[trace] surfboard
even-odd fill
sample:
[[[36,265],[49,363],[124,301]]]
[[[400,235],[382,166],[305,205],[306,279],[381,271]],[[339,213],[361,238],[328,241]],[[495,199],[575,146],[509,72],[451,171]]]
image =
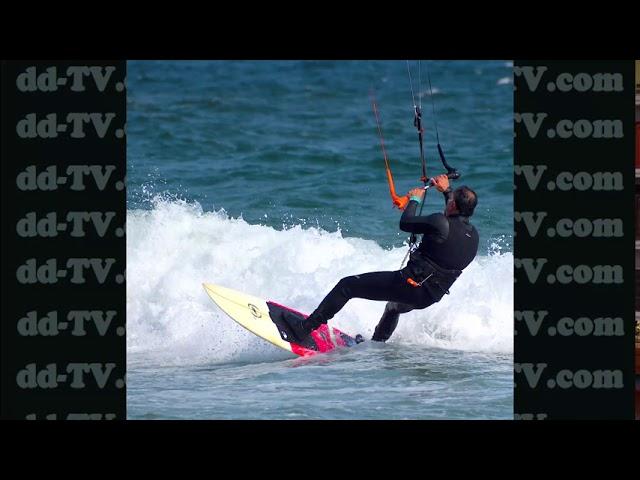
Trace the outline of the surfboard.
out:
[[[217,285],[203,283],[203,287],[210,298],[230,317],[242,326],[256,335],[285,350],[300,356],[309,356],[330,351],[340,347],[350,347],[362,342],[362,336],[358,335],[354,338],[335,328],[324,325],[314,331],[302,341],[297,341],[286,320],[292,316],[307,319],[307,315],[275,302],[266,300],[231,289]]]

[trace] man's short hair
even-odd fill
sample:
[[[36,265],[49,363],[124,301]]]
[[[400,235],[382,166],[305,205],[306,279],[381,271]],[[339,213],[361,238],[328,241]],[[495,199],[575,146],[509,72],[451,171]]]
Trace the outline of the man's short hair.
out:
[[[473,190],[466,186],[461,186],[455,190],[453,194],[453,197],[457,207],[461,215],[465,216],[469,216],[473,215],[474,210],[477,204],[477,195]]]

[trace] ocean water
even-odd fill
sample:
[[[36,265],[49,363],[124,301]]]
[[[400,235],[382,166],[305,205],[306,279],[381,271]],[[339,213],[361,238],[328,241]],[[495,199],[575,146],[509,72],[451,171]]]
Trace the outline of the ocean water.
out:
[[[423,61],[410,63],[416,100],[422,103],[428,175],[443,173],[435,146],[433,99],[440,138],[448,159],[463,175],[454,185],[466,184],[478,192],[479,202],[473,221],[480,233],[480,253],[441,302],[426,309],[405,314],[391,340],[385,344],[369,343],[309,359],[296,358],[243,329],[217,308],[201,288],[202,282],[216,283],[310,312],[341,277],[376,270],[397,270],[406,252],[407,235],[398,230],[399,211],[391,206],[370,94],[375,91],[386,146],[399,192],[418,186],[421,170],[406,61],[137,61],[128,63],[127,382],[128,416],[133,419],[348,419],[513,418],[513,182],[512,63],[507,61]],[[330,323],[340,329],[370,339],[385,303],[353,299]],[[442,195],[429,191],[424,213],[443,210]],[[427,65],[433,88],[431,96],[426,77]]]

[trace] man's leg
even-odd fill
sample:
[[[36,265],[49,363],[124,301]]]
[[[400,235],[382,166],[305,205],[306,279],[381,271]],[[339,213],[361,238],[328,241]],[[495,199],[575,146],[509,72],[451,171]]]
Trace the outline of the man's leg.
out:
[[[291,327],[298,338],[302,339],[310,332],[329,320],[352,298],[359,298],[382,301],[390,301],[405,304],[421,304],[422,296],[418,289],[407,284],[400,271],[390,271],[388,272],[373,272],[342,278],[309,317],[304,321],[297,322],[295,321],[289,322]]]
[[[398,272],[374,272],[346,277],[341,279],[309,317],[308,321],[314,324],[315,328],[333,318],[336,313],[340,311],[351,298],[362,298],[372,300],[385,300],[397,301],[394,294],[401,286],[401,278]]]
[[[408,312],[416,308],[410,305],[393,302],[387,303],[383,314],[375,329],[372,339],[373,341],[384,342],[388,340],[397,326],[400,314]]]

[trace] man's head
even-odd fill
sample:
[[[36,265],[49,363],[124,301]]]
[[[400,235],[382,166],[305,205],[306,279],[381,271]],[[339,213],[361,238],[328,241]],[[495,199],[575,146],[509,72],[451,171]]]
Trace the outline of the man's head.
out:
[[[446,213],[448,216],[455,215],[469,216],[473,215],[474,210],[477,204],[477,195],[473,190],[466,186],[462,186],[454,190],[452,200],[447,204]]]

